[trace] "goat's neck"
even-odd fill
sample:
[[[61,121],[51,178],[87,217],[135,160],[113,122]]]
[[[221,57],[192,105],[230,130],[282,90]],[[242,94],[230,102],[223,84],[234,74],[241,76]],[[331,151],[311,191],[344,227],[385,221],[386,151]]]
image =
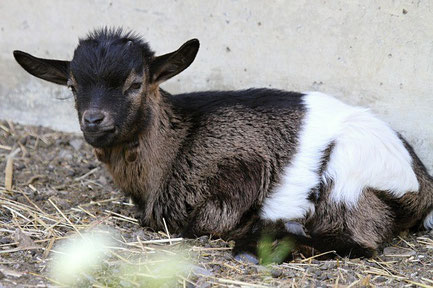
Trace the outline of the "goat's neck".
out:
[[[126,194],[131,196],[138,204],[153,201],[148,197],[153,198],[162,187],[166,178],[167,173],[169,173],[181,143],[186,133],[186,127],[179,127],[180,120],[174,112],[170,104],[166,98],[161,95],[159,106],[155,104],[153,113],[152,122],[145,131],[141,131],[135,140],[127,144],[109,148],[95,150],[99,160],[106,163],[109,171],[112,174],[114,181]]]

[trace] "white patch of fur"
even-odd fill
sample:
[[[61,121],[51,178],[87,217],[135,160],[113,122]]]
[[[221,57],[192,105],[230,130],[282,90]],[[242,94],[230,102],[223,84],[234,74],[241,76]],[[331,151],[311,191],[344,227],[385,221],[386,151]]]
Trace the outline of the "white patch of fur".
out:
[[[280,183],[265,201],[262,210],[262,218],[271,220],[304,218],[308,212],[314,212],[314,204],[307,199],[310,192],[322,180],[332,179],[334,186],[331,196],[336,203],[343,203],[351,207],[355,206],[364,188],[369,187],[380,190],[389,191],[393,196],[400,197],[410,191],[418,191],[419,184],[412,168],[412,159],[395,132],[384,123],[371,114],[367,109],[350,106],[330,96],[317,92],[311,92],[303,96],[307,111],[299,137],[299,148],[292,161],[285,169]],[[323,152],[331,143],[335,143],[325,172],[321,180],[318,173],[322,160]]]
[[[335,113],[339,123],[336,133],[335,145],[323,177],[332,179],[334,186],[330,196],[336,203],[343,203],[350,207],[355,206],[363,190],[367,187],[388,192],[398,199],[408,192],[417,192],[419,188],[419,183],[412,167],[412,158],[395,132],[386,124],[371,114],[368,110],[347,105],[333,98],[319,94],[314,97],[330,103],[328,113]]]
[[[433,230],[433,209],[425,218],[423,223],[425,228],[425,229],[429,230]]]

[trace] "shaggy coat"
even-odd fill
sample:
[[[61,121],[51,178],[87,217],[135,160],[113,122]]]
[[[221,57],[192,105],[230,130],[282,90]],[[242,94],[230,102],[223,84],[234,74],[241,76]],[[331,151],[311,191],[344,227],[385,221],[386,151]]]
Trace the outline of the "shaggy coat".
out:
[[[433,180],[406,140],[365,109],[347,105],[332,97],[318,92],[300,93],[266,89],[252,89],[240,91],[212,91],[172,95],[159,88],[159,84],[184,70],[193,62],[199,47],[198,39],[190,40],[176,51],[156,57],[146,43],[133,34],[115,30],[101,29],[80,40],[72,61],[41,59],[20,51],[14,51],[15,58],[25,70],[39,78],[69,87],[73,92],[81,128],[87,142],[94,146],[98,159],[106,165],[115,182],[136,204],[142,225],[162,230],[164,218],[170,231],[189,237],[210,234],[236,241],[235,253],[246,251],[255,252],[257,242],[263,233],[271,233],[277,238],[292,237],[299,243],[323,250],[336,250],[340,255],[371,256],[382,243],[403,229],[419,226],[422,221],[429,230],[433,225]]]

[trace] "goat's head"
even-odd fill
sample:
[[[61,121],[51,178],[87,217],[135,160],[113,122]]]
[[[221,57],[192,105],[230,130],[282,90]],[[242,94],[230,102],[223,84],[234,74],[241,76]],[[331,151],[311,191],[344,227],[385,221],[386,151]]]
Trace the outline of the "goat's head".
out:
[[[171,53],[156,57],[147,44],[138,37],[130,33],[124,33],[120,30],[101,29],[89,34],[87,38],[80,40],[73,57],[72,61],[66,61],[38,58],[20,51],[14,51],[14,56],[17,62],[29,73],[39,78],[58,84],[68,86],[74,95],[81,129],[87,142],[95,147],[107,147],[133,140],[134,136],[149,124],[153,116],[152,105],[157,104],[158,84],[176,75],[188,67],[194,59],[198,51],[199,42],[196,38],[188,41],[177,50]]]

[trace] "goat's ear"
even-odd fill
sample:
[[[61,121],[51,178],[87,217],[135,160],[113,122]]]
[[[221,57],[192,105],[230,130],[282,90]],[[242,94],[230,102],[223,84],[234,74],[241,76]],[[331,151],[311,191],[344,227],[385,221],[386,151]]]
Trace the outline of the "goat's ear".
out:
[[[173,52],[154,58],[150,66],[150,82],[158,84],[176,75],[184,70],[192,63],[195,58],[199,48],[199,43],[198,39],[191,39],[185,43],[177,50]]]
[[[70,62],[68,61],[45,59],[35,57],[27,53],[21,51],[15,50],[13,53],[15,59],[26,71],[32,75],[45,80],[58,84],[63,85],[67,85],[69,66]]]

